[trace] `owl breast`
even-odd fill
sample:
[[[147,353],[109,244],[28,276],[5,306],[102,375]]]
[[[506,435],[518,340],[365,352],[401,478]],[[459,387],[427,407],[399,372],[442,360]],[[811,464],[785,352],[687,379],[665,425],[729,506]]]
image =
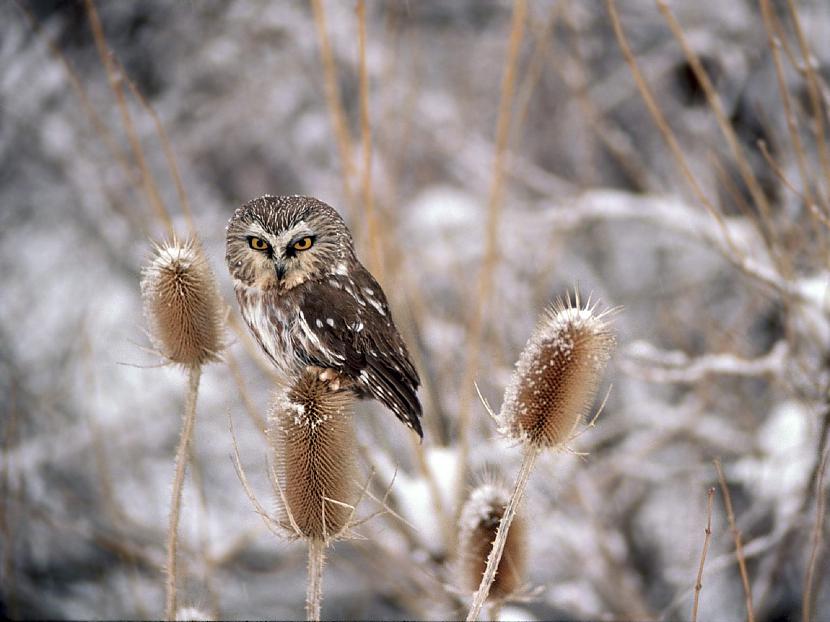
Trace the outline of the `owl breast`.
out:
[[[243,318],[263,350],[269,358],[283,374],[289,377],[303,371],[313,358],[322,358],[330,364],[343,364],[345,357],[325,343],[324,335],[319,332],[320,320],[313,320],[311,325],[303,310],[303,302],[307,294],[303,288],[296,288],[280,293],[275,289],[260,289],[238,284],[236,291]]]
[[[294,341],[291,337],[298,320],[297,307],[292,305],[273,290],[263,290],[242,285],[237,285],[236,292],[243,318],[262,349],[279,370],[287,375],[294,372],[297,361],[293,347]]]

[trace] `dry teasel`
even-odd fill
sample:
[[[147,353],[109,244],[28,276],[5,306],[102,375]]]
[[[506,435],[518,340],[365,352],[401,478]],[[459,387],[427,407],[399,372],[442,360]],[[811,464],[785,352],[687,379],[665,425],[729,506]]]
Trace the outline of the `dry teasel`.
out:
[[[283,527],[292,531],[299,537],[329,541],[341,534],[348,525],[354,505],[360,494],[355,456],[356,443],[351,418],[351,411],[354,399],[349,391],[332,391],[328,382],[321,380],[314,372],[306,372],[274,397],[269,415],[269,438],[275,453],[277,481],[283,503]]]
[[[155,246],[153,259],[142,271],[141,287],[145,313],[152,341],[162,356],[172,362],[188,367],[198,366],[218,359],[223,346],[223,305],[217,287],[215,278],[199,245],[193,240],[181,241],[174,239]]]
[[[573,301],[569,295],[544,313],[519,358],[511,381],[506,390],[498,420],[501,433],[525,446],[524,456],[514,490],[503,516],[479,586],[467,617],[468,621],[477,619],[494,581],[516,511],[523,495],[536,458],[541,450],[563,448],[573,437],[576,428],[593,403],[602,373],[616,344],[616,339],[608,321],[613,309],[597,313],[598,303],[589,299],[583,308],[576,292]]]
[[[459,521],[459,534],[458,561],[462,588],[471,592],[477,589],[485,571],[489,554],[496,536],[497,530],[509,501],[509,491],[499,484],[483,484],[473,489],[462,508]],[[498,565],[495,577],[489,593],[489,600],[497,604],[515,594],[521,587],[525,564],[525,526],[521,516],[516,516],[507,537],[502,557]],[[492,620],[496,617],[490,611]]]
[[[356,444],[351,413],[354,398],[350,391],[332,391],[331,386],[312,371],[308,371],[276,394],[269,415],[269,439],[276,457],[275,479],[282,504],[281,526],[297,536],[307,540],[309,549],[306,613],[309,620],[319,620],[322,595],[322,573],[326,547],[349,527],[361,495],[355,453]]]
[[[545,312],[519,358],[510,383],[506,389],[499,417],[500,430],[508,437],[540,449],[562,446],[571,440],[575,429],[591,408],[601,376],[615,346],[615,337],[607,321],[609,311],[595,315],[596,305],[591,306],[590,299],[584,308],[579,305],[578,293],[573,304],[569,298],[558,301]]]
[[[161,355],[170,362],[184,366],[188,371],[188,388],[180,438],[176,453],[167,544],[165,617],[168,621],[176,618],[176,556],[178,527],[183,485],[195,419],[196,404],[202,366],[206,363],[218,360],[223,346],[223,306],[213,274],[198,243],[193,240],[179,241],[175,237],[170,241],[154,246],[154,257],[142,271],[141,290],[151,339]]]

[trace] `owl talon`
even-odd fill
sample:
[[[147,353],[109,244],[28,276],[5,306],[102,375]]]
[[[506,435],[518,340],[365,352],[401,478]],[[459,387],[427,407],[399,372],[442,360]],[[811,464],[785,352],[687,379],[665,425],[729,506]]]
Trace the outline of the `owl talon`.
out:
[[[312,367],[308,367],[309,371],[316,371],[319,380],[328,384],[330,390],[335,392],[341,389],[341,377],[336,370],[329,368],[323,369]]]

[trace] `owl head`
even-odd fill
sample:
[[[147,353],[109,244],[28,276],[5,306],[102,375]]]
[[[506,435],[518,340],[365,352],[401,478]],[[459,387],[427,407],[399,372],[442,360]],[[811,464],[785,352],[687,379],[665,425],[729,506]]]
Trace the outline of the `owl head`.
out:
[[[330,206],[312,197],[296,196],[272,196],[266,195],[250,201],[235,211],[227,226],[226,251],[226,262],[233,278],[245,285],[258,288],[287,290],[307,281],[320,279],[336,273],[344,273],[354,258],[352,237],[340,215]]]

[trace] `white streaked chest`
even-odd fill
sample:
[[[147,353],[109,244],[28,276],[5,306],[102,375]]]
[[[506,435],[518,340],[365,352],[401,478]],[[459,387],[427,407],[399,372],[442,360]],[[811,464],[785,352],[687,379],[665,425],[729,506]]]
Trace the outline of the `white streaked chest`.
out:
[[[294,330],[297,319],[297,314],[288,312],[285,305],[280,303],[279,299],[271,295],[264,295],[259,289],[244,287],[237,288],[237,293],[243,318],[261,347],[278,368],[284,372],[291,372],[296,363],[293,340],[290,336]]]

